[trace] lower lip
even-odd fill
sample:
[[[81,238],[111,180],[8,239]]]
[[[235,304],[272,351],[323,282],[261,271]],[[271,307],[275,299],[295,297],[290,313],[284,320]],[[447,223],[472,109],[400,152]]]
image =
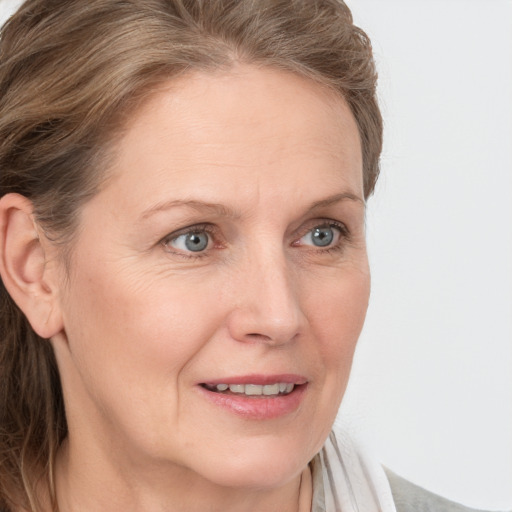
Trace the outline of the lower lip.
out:
[[[207,389],[201,386],[197,386],[203,395],[212,403],[242,417],[253,420],[265,420],[277,418],[290,414],[298,409],[303,399],[308,384],[304,384],[295,387],[293,391],[286,395],[249,397],[244,395],[218,393]]]

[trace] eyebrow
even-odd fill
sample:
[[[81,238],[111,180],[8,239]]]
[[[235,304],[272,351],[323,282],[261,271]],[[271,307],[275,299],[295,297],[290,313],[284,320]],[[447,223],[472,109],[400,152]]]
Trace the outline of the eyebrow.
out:
[[[176,200],[166,201],[153,206],[143,212],[140,217],[143,221],[156,213],[168,210],[175,208],[184,207],[192,208],[200,213],[208,213],[217,215],[223,217],[238,219],[242,216],[241,212],[235,210],[223,204],[200,201],[199,200]],[[358,202],[364,206],[366,205],[365,200],[353,193],[349,192],[345,192],[330,196],[324,199],[313,202],[307,211],[312,211],[328,207],[332,205],[346,200]]]
[[[364,199],[353,193],[349,192],[344,192],[325,198],[325,199],[314,202],[309,209],[309,211],[327,207],[340,202],[348,200],[357,202],[366,207],[366,203]]]
[[[156,213],[180,207],[187,207],[195,210],[201,213],[208,213],[215,214],[219,216],[227,217],[235,219],[241,217],[241,213],[234,210],[222,204],[193,200],[173,200],[160,203],[144,211],[141,216],[141,219],[145,219]]]

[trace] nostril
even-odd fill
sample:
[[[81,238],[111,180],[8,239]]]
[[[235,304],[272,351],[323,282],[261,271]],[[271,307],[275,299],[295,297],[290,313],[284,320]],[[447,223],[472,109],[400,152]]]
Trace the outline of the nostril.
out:
[[[257,333],[249,333],[245,336],[250,339],[254,339],[256,341],[267,340],[271,340],[271,337],[263,334]]]

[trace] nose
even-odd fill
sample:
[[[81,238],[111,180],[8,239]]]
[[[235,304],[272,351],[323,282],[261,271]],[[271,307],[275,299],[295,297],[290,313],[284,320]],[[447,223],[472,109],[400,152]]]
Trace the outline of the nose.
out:
[[[268,254],[258,258],[254,258],[239,271],[238,277],[233,280],[230,289],[233,307],[228,318],[228,328],[231,336],[239,342],[257,342],[269,345],[281,345],[293,341],[301,332],[305,328],[306,318],[301,308],[301,298],[299,277],[296,271],[287,262],[285,256],[281,254],[273,255]]]

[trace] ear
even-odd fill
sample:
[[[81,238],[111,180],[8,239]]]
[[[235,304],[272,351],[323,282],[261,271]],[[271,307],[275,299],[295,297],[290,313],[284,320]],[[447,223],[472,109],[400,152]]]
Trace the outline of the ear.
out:
[[[63,329],[62,321],[57,294],[57,272],[55,260],[49,266],[44,242],[49,246],[47,239],[41,240],[34,220],[32,203],[22,195],[11,193],[3,196],[0,200],[0,275],[7,291],[25,315],[36,333],[43,338],[50,338]]]

